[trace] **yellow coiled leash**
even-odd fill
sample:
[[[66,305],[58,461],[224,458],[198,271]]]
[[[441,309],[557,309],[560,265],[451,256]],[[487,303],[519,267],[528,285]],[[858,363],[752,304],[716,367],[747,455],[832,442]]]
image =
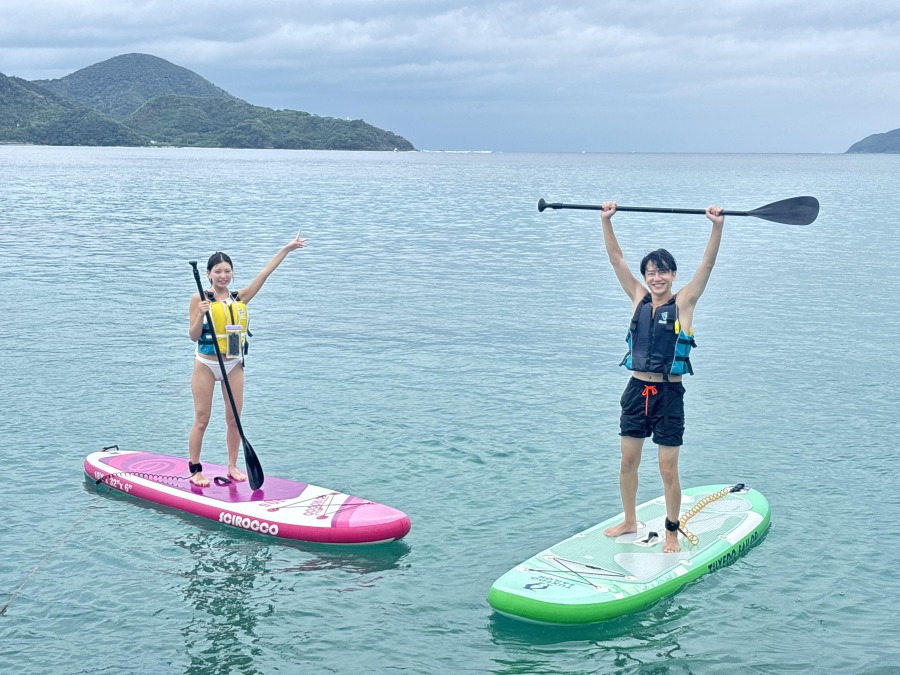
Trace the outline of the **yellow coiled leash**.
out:
[[[698,502],[680,518],[678,528],[685,538],[689,541],[691,545],[697,545],[699,542],[699,537],[691,533],[686,527],[686,523],[708,505],[732,493],[741,491],[745,489],[745,485],[742,482],[733,486],[724,488],[717,492],[706,496]]]

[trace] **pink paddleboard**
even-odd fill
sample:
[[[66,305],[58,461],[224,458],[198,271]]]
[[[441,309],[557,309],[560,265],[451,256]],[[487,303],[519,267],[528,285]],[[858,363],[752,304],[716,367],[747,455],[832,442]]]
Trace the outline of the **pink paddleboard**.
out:
[[[187,479],[189,472],[186,458],[146,452],[113,449],[91,453],[85,458],[84,469],[89,477],[123,493],[155,503],[190,513],[227,525],[274,537],[311,542],[342,544],[380,543],[401,539],[410,531],[410,519],[405,513],[385,505],[310,484],[268,476],[259,490],[252,491],[247,481],[219,485],[212,481],[215,476],[227,476],[226,467],[204,462],[204,474],[211,482],[210,487],[200,488],[192,485]]]

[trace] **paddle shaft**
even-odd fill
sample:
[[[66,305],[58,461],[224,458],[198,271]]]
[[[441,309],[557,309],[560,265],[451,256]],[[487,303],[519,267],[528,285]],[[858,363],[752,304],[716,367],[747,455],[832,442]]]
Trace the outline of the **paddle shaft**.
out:
[[[263,474],[261,466],[254,450],[247,440],[244,433],[237,408],[226,371],[223,358],[215,332],[215,325],[212,320],[211,311],[205,313],[206,320],[212,334],[212,340],[225,387],[237,428],[241,437],[244,456],[250,478],[251,489],[257,490],[263,483]],[[196,261],[190,261],[201,300],[206,298],[206,292],[202,285]],[[258,484],[254,484],[258,479]]]
[[[702,209],[669,208],[663,207],[617,206],[615,211],[620,212],[640,212],[657,213],[686,214],[705,215],[706,210]],[[602,205],[591,205],[556,203],[545,203],[545,208],[560,209],[593,210],[598,211],[602,211]],[[727,216],[743,216],[752,215],[749,211],[731,211],[723,210],[720,215]]]

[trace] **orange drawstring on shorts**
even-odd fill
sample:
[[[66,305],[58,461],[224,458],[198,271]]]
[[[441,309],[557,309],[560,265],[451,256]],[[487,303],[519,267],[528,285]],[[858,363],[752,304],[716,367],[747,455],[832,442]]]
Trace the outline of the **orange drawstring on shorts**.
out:
[[[647,384],[644,388],[641,395],[645,398],[645,416],[649,416],[649,394],[657,395],[657,389],[655,386]]]

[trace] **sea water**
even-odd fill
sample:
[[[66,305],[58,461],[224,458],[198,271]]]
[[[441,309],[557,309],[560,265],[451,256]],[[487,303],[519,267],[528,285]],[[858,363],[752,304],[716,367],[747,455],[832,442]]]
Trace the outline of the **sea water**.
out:
[[[900,235],[900,157],[853,155],[460,154],[21,147],[0,146],[0,287],[4,306],[0,336],[0,428],[5,482],[0,564],[0,671],[36,673],[269,673],[330,672],[552,673],[885,672],[898,668],[896,555],[900,549],[897,465],[900,317],[894,303]],[[536,210],[537,200],[701,209],[712,203],[741,211],[806,193],[821,200],[820,218],[807,227],[728,217],[718,262],[695,314],[695,376],[686,382],[687,430],[680,460],[683,486],[745,482],[769,497],[774,521],[766,541],[737,561],[643,612],[586,628],[546,628],[494,616],[485,597],[495,578],[538,551],[620,511],[618,405],[628,374],[619,366],[631,309],[606,259],[596,212]],[[253,301],[243,427],[268,474],[311,482],[389,504],[410,514],[413,529],[402,542],[351,549],[286,543],[138,503],[83,479],[83,456],[106,445],[184,455],[193,413],[190,385],[194,344],[187,338],[189,299],[195,287],[189,262],[223,250],[235,259],[235,289],[247,284],[300,229],[309,246],[286,258]],[[622,213],[613,222],[633,272],[647,251],[665,246],[679,261],[677,287],[691,278],[711,230],[704,216]],[[202,459],[225,463],[224,405],[217,395]],[[662,494],[653,445],[646,444],[638,500]]]

